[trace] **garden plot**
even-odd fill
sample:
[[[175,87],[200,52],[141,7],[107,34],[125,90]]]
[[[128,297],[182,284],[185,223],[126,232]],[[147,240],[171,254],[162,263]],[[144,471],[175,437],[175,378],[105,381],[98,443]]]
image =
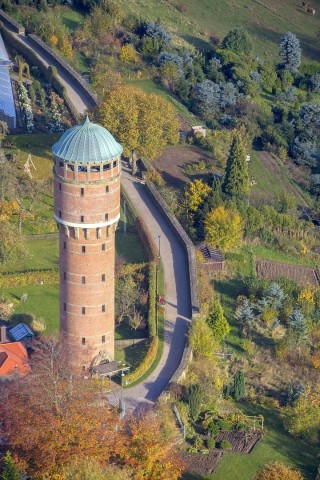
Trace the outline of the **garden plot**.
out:
[[[296,282],[300,286],[306,285],[310,285],[319,286],[319,270],[311,267],[306,267],[289,264],[278,262],[266,260],[257,260],[256,263],[256,269],[257,277],[261,279],[272,279],[282,277],[286,277],[290,278]]]

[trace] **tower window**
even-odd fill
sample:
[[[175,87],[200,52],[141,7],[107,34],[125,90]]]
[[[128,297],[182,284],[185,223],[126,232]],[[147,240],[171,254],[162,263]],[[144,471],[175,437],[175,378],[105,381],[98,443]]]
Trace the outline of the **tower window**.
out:
[[[63,248],[66,249],[66,242],[64,240],[63,244]]]
[[[59,188],[60,192],[61,190],[62,186],[61,188],[61,183],[59,183]]]
[[[84,188],[81,188],[81,196],[85,195],[84,194]]]
[[[113,168],[117,166],[117,161],[114,161],[113,164]]]
[[[64,280],[66,280],[66,272],[64,272]]]
[[[86,252],[86,248],[83,244],[82,249],[82,253],[85,253]]]
[[[86,310],[85,307],[82,307],[82,315],[85,315],[86,312],[84,311]]]
[[[84,216],[81,216],[81,222],[84,222]]]
[[[105,244],[103,242],[102,247],[102,251],[105,251]]]
[[[64,311],[66,311],[66,303],[64,303]]]
[[[108,220],[108,213],[105,213],[105,220]]]
[[[104,334],[103,336],[102,334],[102,343],[104,344],[106,339]]]
[[[102,282],[105,282],[105,274],[102,274]]]
[[[102,305],[102,312],[105,312],[105,305]]]
[[[106,186],[106,193],[109,193],[109,186]]]
[[[85,345],[86,344],[86,340],[85,337],[82,337],[82,345]]]
[[[60,210],[59,212],[59,218],[63,217],[62,216],[62,212]]]
[[[86,277],[84,276],[82,276],[82,284],[85,284],[86,282]]]
[[[103,167],[103,171],[109,170],[111,165],[109,164],[111,163],[106,163],[108,164],[104,164]]]

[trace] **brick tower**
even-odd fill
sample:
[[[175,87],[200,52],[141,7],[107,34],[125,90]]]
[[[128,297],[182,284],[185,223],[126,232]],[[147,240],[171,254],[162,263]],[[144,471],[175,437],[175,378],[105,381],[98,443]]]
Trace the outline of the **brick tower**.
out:
[[[74,363],[84,370],[103,359],[112,360],[114,355],[114,280],[115,258],[115,231],[120,215],[120,184],[121,164],[120,159],[122,148],[105,128],[90,122],[88,118],[81,124],[73,127],[66,131],[52,149],[54,156],[54,214],[59,231],[60,289],[60,335],[67,343]]]

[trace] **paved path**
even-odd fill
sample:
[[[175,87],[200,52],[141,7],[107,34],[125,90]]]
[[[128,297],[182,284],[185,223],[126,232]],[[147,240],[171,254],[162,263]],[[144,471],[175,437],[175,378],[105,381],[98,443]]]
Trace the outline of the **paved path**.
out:
[[[191,305],[187,258],[186,253],[166,219],[151,200],[145,185],[134,179],[124,168],[121,182],[126,192],[138,213],[142,216],[156,245],[158,245],[158,235],[161,234],[161,244],[160,253],[164,270],[166,306],[165,311],[164,351],[159,364],[152,374],[142,383],[132,388],[124,389],[123,396],[125,403],[126,410],[134,410],[137,405],[143,403],[152,403],[156,400],[167,385],[171,377],[178,367],[181,360],[186,341],[186,334],[191,317]]]

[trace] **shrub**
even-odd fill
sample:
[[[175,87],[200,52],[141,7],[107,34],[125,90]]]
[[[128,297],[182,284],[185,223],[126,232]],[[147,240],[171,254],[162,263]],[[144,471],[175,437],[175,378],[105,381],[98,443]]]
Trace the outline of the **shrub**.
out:
[[[218,419],[217,424],[220,430],[223,431],[231,431],[232,429],[232,423],[230,421],[223,419]]]
[[[220,449],[227,450],[232,448],[232,444],[227,440],[224,439],[216,443],[216,447]]]
[[[209,433],[211,437],[213,437],[217,435],[220,429],[219,424],[217,422],[213,421],[209,424],[208,429],[208,435]]]
[[[156,357],[158,349],[158,337],[154,337],[151,341],[149,348],[145,357],[141,363],[133,372],[128,374],[125,378],[126,385],[129,385],[137,380],[143,375],[145,374],[150,367],[154,361]]]
[[[214,438],[210,437],[207,440],[207,448],[210,449],[215,448],[215,443],[216,443]]]
[[[193,421],[197,420],[200,413],[201,408],[202,394],[202,390],[200,385],[198,384],[192,384],[189,386],[188,393],[188,400],[190,411],[190,415]]]
[[[261,472],[260,471],[256,477],[256,480],[303,480],[303,478],[299,472],[292,470],[288,467],[278,462],[272,462],[264,467]]]
[[[31,285],[40,285],[42,282],[46,284],[55,284],[59,283],[59,272],[54,270],[47,270],[43,271],[36,271],[20,273],[8,274],[0,274],[0,288],[8,288],[24,286]]]

